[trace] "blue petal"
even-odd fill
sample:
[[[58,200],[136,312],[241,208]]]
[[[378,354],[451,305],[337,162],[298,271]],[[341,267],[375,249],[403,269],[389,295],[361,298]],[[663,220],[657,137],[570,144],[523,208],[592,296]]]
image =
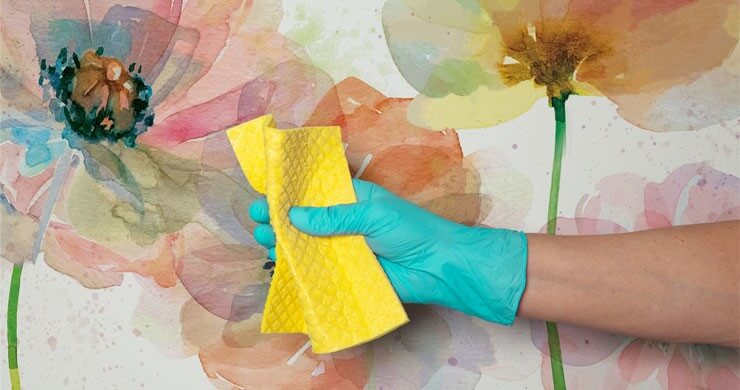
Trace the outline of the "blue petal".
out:
[[[66,146],[64,141],[60,137],[59,131],[44,127],[34,126],[13,125],[8,128],[0,129],[0,140],[9,140],[15,144],[25,146],[26,150],[23,163],[19,168],[21,175],[29,177],[38,174],[48,167],[58,156],[62,154]]]

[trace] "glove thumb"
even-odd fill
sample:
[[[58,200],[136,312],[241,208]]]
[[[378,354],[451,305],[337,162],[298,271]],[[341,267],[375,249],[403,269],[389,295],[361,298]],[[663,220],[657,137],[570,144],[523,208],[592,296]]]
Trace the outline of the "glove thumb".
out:
[[[293,207],[289,212],[289,217],[293,225],[299,230],[307,234],[315,236],[354,235],[368,235],[373,227],[373,221],[370,217],[369,208],[369,204],[365,202],[350,204],[343,204],[326,207]]]

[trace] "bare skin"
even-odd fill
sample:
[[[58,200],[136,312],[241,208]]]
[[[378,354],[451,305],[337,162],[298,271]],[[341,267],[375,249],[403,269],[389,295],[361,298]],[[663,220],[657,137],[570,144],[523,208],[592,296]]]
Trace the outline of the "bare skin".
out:
[[[622,234],[595,236],[550,236],[539,234],[529,234],[529,252],[526,289],[520,303],[518,314],[524,317],[568,323],[612,332],[665,341],[717,344],[736,347],[740,346],[740,221],[725,222],[677,227]]]

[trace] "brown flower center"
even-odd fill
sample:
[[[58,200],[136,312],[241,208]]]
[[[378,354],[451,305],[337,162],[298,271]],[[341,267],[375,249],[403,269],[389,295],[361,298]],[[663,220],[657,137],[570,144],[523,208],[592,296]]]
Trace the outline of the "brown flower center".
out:
[[[128,131],[134,124],[135,113],[130,105],[139,92],[128,71],[120,61],[111,57],[100,56],[92,51],[86,51],[79,60],[79,68],[75,75],[71,99],[84,108],[86,112],[96,111],[96,115],[102,112],[106,114],[101,123],[105,130],[116,132]]]
[[[517,34],[517,39],[508,41],[504,50],[504,56],[499,66],[499,72],[506,85],[513,85],[523,81],[532,79],[538,85],[545,86],[549,97],[563,98],[575,91],[572,82],[577,69],[581,62],[590,56],[607,51],[607,46],[598,39],[598,35],[579,25],[556,22],[542,25],[546,26],[547,35],[541,32],[531,25],[521,28],[521,34]]]

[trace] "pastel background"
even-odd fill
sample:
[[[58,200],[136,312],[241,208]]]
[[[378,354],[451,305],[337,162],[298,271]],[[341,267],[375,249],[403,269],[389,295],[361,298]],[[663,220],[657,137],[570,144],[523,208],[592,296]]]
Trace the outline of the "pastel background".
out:
[[[552,388],[545,324],[520,319],[510,328],[493,325],[438,307],[408,306],[411,324],[369,345],[329,356],[300,353],[303,337],[259,335],[259,318],[270,275],[263,267],[265,253],[253,240],[246,210],[255,193],[246,184],[221,129],[269,112],[283,125],[334,124],[342,126],[351,170],[451,219],[536,232],[546,229],[555,126],[546,88],[532,84],[533,95],[513,118],[473,118],[483,127],[473,128],[437,108],[501,102],[494,97],[439,103],[440,88],[427,93],[414,78],[425,65],[405,67],[398,62],[433,47],[455,47],[455,41],[435,40],[436,26],[418,27],[398,7],[412,7],[423,2],[269,1],[165,1],[71,1],[64,4],[3,0],[2,98],[0,184],[3,191],[0,291],[3,311],[0,333],[6,335],[5,313],[13,264],[24,262],[18,314],[18,361],[23,389],[304,388]],[[575,91],[567,100],[567,124],[558,212],[559,234],[608,233],[738,218],[740,210],[740,114],[736,18],[717,24],[712,12],[737,16],[737,5],[702,7],[708,3],[687,1],[644,12],[670,15],[677,20],[691,16],[707,35],[701,49],[663,47],[656,56],[692,67],[672,78],[635,80],[635,85],[613,85],[594,76],[591,85],[614,94]],[[559,325],[568,388],[735,389],[740,387],[740,362],[737,349],[657,343]],[[51,82],[39,86],[39,60],[55,61],[62,45],[81,52],[104,44],[104,55],[143,65],[142,77],[152,90],[148,100],[154,123],[135,137],[133,148],[117,141],[96,143],[68,133],[50,110]],[[55,163],[67,147],[75,151],[36,263],[28,262]],[[441,1],[439,14],[432,12],[428,18],[445,27],[467,19],[443,20],[459,8],[456,1]],[[7,337],[0,337],[0,387],[9,389]],[[697,31],[670,30],[670,25],[655,30],[681,38]],[[393,19],[408,27],[399,39],[394,38]],[[495,85],[489,79],[482,88],[472,83],[466,97]],[[615,29],[639,31],[642,19]],[[106,28],[117,25],[125,35],[114,39]],[[641,67],[633,57],[618,63]],[[544,2],[556,10],[570,3]],[[95,23],[48,22],[91,19]],[[483,60],[462,51],[458,58]],[[624,56],[649,52],[644,46]],[[451,72],[448,81],[469,74]],[[663,117],[641,109],[650,106]],[[626,93],[639,86],[645,93]]]

